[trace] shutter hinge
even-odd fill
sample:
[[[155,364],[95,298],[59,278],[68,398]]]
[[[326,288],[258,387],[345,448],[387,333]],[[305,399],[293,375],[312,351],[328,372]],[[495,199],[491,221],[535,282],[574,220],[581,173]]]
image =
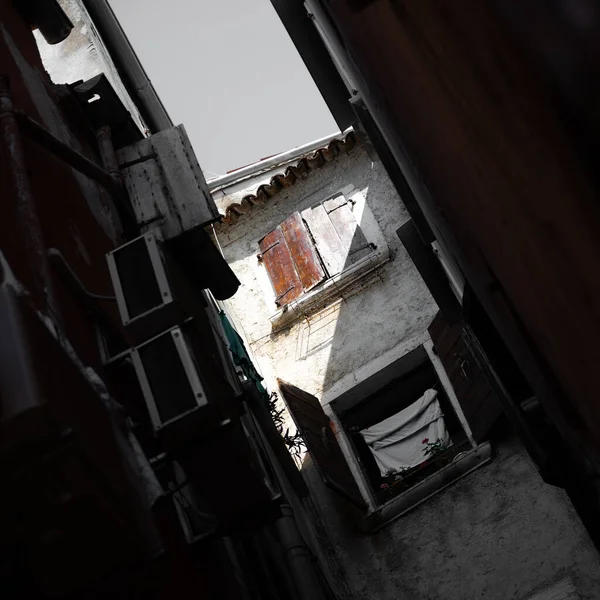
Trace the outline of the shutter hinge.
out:
[[[275,301],[276,305],[278,306],[280,305],[280,301],[281,299],[295,288],[295,286],[292,286],[284,292],[277,297]]]
[[[277,241],[275,242],[267,248],[261,253],[257,255],[259,262],[262,262],[264,254],[265,254],[272,249],[281,242]]]

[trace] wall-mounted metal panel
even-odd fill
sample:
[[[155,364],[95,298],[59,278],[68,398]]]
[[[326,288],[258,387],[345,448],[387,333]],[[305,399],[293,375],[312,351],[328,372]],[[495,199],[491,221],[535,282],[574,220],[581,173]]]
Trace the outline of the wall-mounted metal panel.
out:
[[[219,213],[208,189],[202,172],[183,126],[183,125],[162,131],[148,138],[119,150],[117,154],[123,178],[133,206],[137,220],[144,232],[147,227],[159,227],[165,239],[169,239],[189,230],[209,224],[219,219]]]

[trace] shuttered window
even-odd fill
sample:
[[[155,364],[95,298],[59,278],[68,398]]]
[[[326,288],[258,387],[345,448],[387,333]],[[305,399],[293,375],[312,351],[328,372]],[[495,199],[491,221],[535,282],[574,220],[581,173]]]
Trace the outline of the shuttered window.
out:
[[[298,429],[302,436],[313,461],[321,476],[327,486],[357,507],[364,509],[365,504],[357,485],[331,427],[329,418],[324,412],[317,398],[303,390],[291,384],[278,379],[278,384],[285,403]]]
[[[295,213],[263,238],[259,243],[262,260],[274,288],[277,306],[285,306],[327,279],[337,275],[373,251],[356,220],[351,203],[342,194],[303,211]]]
[[[474,440],[479,443],[487,439],[489,432],[502,413],[501,404],[470,352],[462,337],[462,328],[460,323],[449,323],[440,311],[431,324],[429,330],[434,346],[451,382],[465,417],[471,429]]]

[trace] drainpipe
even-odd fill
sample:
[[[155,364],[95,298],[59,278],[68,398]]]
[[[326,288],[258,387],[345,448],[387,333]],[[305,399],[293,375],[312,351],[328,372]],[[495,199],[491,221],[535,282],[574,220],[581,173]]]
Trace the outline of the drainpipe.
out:
[[[0,76],[0,142],[4,147],[6,153],[8,177],[12,185],[13,195],[2,202],[13,203],[18,226],[20,230],[19,235],[23,241],[29,267],[33,270],[34,284],[37,292],[44,303],[44,308],[48,314],[59,320],[60,315],[56,298],[40,222],[38,217],[26,167],[21,140],[21,133],[10,95],[8,81],[5,77]]]
[[[144,120],[149,125],[152,134],[171,127],[173,123],[155,90],[142,65],[113,11],[106,0],[82,0],[99,34],[107,48],[117,68],[128,91],[134,100]]]
[[[286,561],[291,572],[292,580],[297,591],[299,600],[325,600],[325,595],[315,573],[310,553],[301,537],[296,524],[293,511],[291,506],[285,504],[280,507],[282,515],[275,524],[279,539],[284,551]]]
[[[123,181],[118,162],[112,138],[111,128],[108,126],[102,126],[96,133],[99,152],[105,169],[118,187],[123,189]]]

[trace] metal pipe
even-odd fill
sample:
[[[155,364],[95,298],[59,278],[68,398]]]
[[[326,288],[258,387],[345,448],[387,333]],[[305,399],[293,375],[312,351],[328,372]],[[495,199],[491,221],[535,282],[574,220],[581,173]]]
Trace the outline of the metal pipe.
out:
[[[58,304],[55,299],[54,288],[41,227],[35,205],[26,168],[17,116],[14,111],[7,78],[0,76],[0,141],[4,147],[8,161],[8,176],[13,187],[17,226],[21,229],[20,236],[24,245],[29,265],[33,272],[34,285],[39,296],[44,301],[44,307],[49,314],[59,318]]]
[[[126,236],[131,239],[139,235],[139,227],[121,178],[115,156],[111,157],[114,152],[111,139],[106,140],[105,134],[100,150],[103,159],[110,164],[114,161],[114,166],[111,166],[112,172],[107,171],[72,148],[56,137],[37,122],[21,111],[16,110],[14,113],[23,133],[27,135],[32,141],[38,144],[76,170],[103,186],[116,200],[115,206],[123,227]]]
[[[120,198],[124,197],[124,192],[122,187],[116,183],[111,174],[84,156],[56,137],[37,122],[21,111],[14,111],[18,124],[21,128],[23,133],[28,136],[31,140],[43,147],[54,155],[62,160],[78,171],[99,183],[111,193]]]
[[[96,133],[99,151],[103,162],[104,167],[116,184],[122,189],[123,187],[123,180],[112,139],[112,134],[110,126],[102,126]]]
[[[143,118],[153,133],[172,127],[173,123],[159,97],[112,9],[106,0],[82,0],[94,24],[121,76],[125,86],[134,99]]]
[[[300,600],[325,600],[325,594],[316,576],[311,556],[297,528],[292,507],[285,504],[280,506],[282,515],[275,524],[278,534],[291,575]]]

